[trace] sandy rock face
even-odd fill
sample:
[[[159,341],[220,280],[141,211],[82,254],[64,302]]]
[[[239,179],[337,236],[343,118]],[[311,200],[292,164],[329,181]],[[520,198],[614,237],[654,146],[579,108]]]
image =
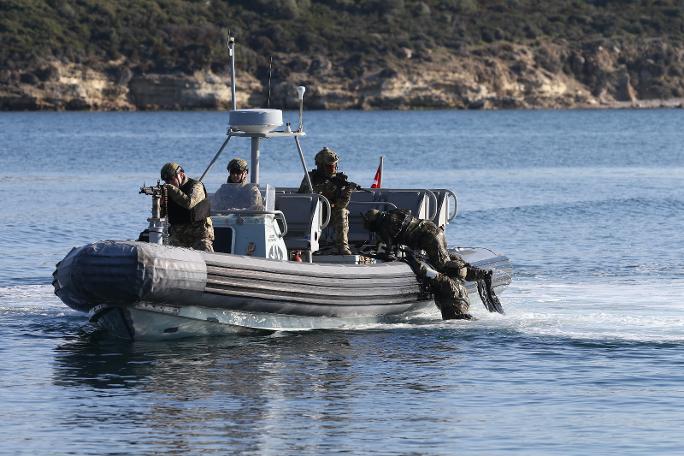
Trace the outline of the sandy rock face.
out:
[[[579,47],[563,42],[543,42],[530,46],[505,43],[497,43],[456,53],[445,49],[415,50],[406,48],[381,64],[356,53],[341,60],[322,55],[304,56],[282,55],[277,60],[286,70],[280,79],[271,81],[269,101],[266,81],[260,81],[245,72],[238,72],[238,107],[269,106],[279,108],[294,108],[298,106],[295,88],[299,84],[307,87],[305,103],[309,109],[474,109],[545,108],[676,105],[684,93],[684,50],[656,40],[637,45],[628,46],[607,42],[585,44]],[[189,74],[138,74],[122,60],[102,63],[94,67],[56,61],[43,62],[32,69],[21,71],[0,70],[0,110],[44,110],[229,109],[231,105],[230,76],[205,70]]]

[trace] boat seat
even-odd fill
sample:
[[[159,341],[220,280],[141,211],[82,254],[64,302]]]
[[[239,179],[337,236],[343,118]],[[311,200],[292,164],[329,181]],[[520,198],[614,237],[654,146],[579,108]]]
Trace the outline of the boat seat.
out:
[[[406,209],[410,210],[413,216],[422,219],[428,219],[430,211],[430,199],[427,190],[421,190],[413,189],[409,190],[395,189],[389,190],[379,189],[377,193],[379,194],[378,198],[382,201],[391,203],[400,209]]]
[[[319,248],[319,243],[321,232],[321,226],[323,219],[322,203],[318,194],[281,194],[276,194],[275,209],[282,211],[285,216],[288,227],[288,232],[284,239],[286,245],[289,250],[309,250],[315,253]]]
[[[380,194],[378,190],[372,189],[372,193],[356,191],[352,193],[351,199],[348,207],[349,211],[349,228],[348,239],[350,244],[359,246],[373,240],[372,234],[363,227],[363,218],[362,214],[371,209],[385,210],[394,209],[393,205],[379,199]]]

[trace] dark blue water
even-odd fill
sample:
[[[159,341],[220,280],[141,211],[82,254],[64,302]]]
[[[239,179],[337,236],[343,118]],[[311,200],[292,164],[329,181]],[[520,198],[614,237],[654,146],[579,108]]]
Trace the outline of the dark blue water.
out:
[[[0,454],[369,454],[677,454],[684,451],[684,373],[684,141],[684,110],[620,111],[438,112],[306,112],[307,137],[302,141],[309,161],[323,144],[335,148],[342,156],[341,167],[353,180],[369,186],[380,154],[385,156],[384,185],[392,187],[447,187],[459,196],[459,213],[448,233],[450,244],[491,247],[513,258],[514,282],[501,296],[507,315],[490,315],[475,303],[475,322],[442,322],[435,311],[400,324],[255,337],[196,339],[165,343],[123,343],[89,327],[84,316],[66,308],[52,293],[50,272],[71,247],[100,239],[133,239],[146,224],[149,200],[137,193],[139,185],[155,183],[162,163],[175,159],[192,175],[200,175],[224,138],[225,113],[0,113],[0,394]],[[302,177],[293,143],[270,140],[262,147],[262,180],[281,186],[296,186]],[[210,190],[222,182],[229,155],[249,156],[249,143],[231,142],[228,153],[206,180]]]

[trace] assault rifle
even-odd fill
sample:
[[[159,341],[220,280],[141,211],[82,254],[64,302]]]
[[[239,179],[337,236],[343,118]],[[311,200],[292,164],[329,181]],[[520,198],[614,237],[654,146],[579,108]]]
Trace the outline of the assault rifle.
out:
[[[152,219],[158,219],[166,215],[167,197],[165,186],[160,184],[159,180],[155,186],[141,186],[139,193],[151,196],[153,200],[152,211]]]
[[[148,228],[141,233],[138,240],[144,241],[156,244],[163,244],[166,235],[164,226],[165,222],[162,217],[166,216],[167,208],[167,193],[165,188],[158,180],[156,186],[141,186],[139,193],[152,196],[152,206],[151,217],[147,219],[149,223]]]
[[[363,188],[358,184],[354,182],[349,181],[347,176],[343,173],[339,172],[334,176],[329,179],[341,188],[350,188],[356,191],[361,191],[369,193],[372,193],[372,191]]]
[[[155,186],[141,186],[140,189],[139,193],[148,195],[153,196],[159,196],[159,197],[163,196],[164,191],[164,187],[160,184],[159,180]]]

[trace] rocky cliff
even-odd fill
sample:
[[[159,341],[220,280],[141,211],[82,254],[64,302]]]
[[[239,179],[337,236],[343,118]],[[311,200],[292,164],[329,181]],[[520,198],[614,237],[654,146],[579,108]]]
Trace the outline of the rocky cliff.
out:
[[[476,109],[641,106],[679,106],[684,95],[684,12],[677,0],[589,0],[576,2],[523,0],[367,0],[265,0],[221,2],[165,2],[158,0],[134,0],[124,3],[5,0],[0,6],[0,110],[93,110],[218,109],[230,106],[230,91],[223,31],[232,26],[238,37],[238,105],[265,106],[269,83],[272,107],[292,107],[296,104],[294,86],[306,85],[306,107],[320,109],[418,109],[441,108]],[[274,57],[271,69],[267,57]]]

